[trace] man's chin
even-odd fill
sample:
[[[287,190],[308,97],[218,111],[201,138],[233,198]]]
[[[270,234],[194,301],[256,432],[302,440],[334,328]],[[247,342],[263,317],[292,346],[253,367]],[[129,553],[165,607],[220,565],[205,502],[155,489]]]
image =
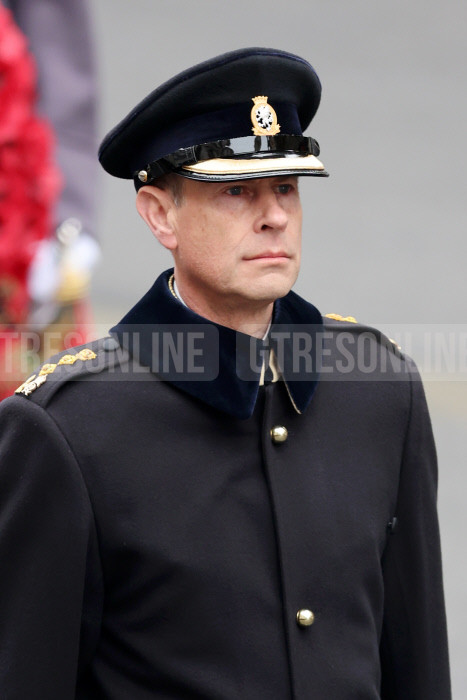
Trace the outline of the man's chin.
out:
[[[265,285],[259,288],[252,287],[249,291],[248,296],[252,301],[258,302],[271,303],[278,299],[287,295],[290,291],[293,285],[292,283],[285,284]]]
[[[249,293],[253,297],[258,301],[267,301],[272,302],[287,295],[292,288],[297,278],[298,272],[295,276],[287,275],[273,274],[265,276],[262,278],[254,280],[250,286]]]

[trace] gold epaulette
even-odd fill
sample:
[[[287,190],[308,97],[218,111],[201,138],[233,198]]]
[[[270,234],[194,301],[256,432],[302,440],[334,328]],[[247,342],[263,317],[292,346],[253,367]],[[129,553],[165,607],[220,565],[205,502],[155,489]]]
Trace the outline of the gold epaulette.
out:
[[[87,347],[74,354],[65,354],[55,363],[47,363],[42,366],[37,374],[32,375],[15,390],[15,394],[21,394],[28,396],[45,383],[49,375],[53,374],[57,367],[63,365],[72,365],[78,360],[83,361],[95,359],[97,356],[95,352]]]
[[[350,316],[344,317],[338,314],[330,313],[329,314],[325,314],[325,317],[328,318],[339,321],[354,323],[357,323],[357,320],[352,316]]]

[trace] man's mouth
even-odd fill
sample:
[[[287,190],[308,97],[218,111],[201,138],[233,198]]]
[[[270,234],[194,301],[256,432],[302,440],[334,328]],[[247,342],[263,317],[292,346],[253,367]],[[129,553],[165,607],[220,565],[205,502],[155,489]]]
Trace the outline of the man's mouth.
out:
[[[248,256],[244,259],[251,261],[253,260],[272,259],[289,259],[290,256],[284,251],[266,251],[252,256]]]

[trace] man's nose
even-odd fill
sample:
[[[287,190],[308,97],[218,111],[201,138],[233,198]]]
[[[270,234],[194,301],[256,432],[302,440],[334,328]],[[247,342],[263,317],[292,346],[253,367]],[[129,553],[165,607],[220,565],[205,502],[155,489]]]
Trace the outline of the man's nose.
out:
[[[288,216],[278,197],[274,191],[262,192],[258,197],[258,211],[255,223],[255,231],[260,232],[269,230],[284,231],[288,222]]]

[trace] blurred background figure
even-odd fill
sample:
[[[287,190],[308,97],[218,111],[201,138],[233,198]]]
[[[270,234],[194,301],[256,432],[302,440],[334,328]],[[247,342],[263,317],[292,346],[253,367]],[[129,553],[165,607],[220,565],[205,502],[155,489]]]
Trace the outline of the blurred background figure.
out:
[[[29,370],[24,361],[24,334],[20,343],[19,330],[31,330],[29,341],[35,345],[31,358],[49,355],[67,346],[87,341],[90,331],[90,315],[87,297],[92,270],[99,259],[99,247],[96,240],[96,178],[97,84],[90,17],[87,0],[0,0],[0,361],[0,399],[12,392],[23,374]],[[55,332],[47,334],[52,325]]]

